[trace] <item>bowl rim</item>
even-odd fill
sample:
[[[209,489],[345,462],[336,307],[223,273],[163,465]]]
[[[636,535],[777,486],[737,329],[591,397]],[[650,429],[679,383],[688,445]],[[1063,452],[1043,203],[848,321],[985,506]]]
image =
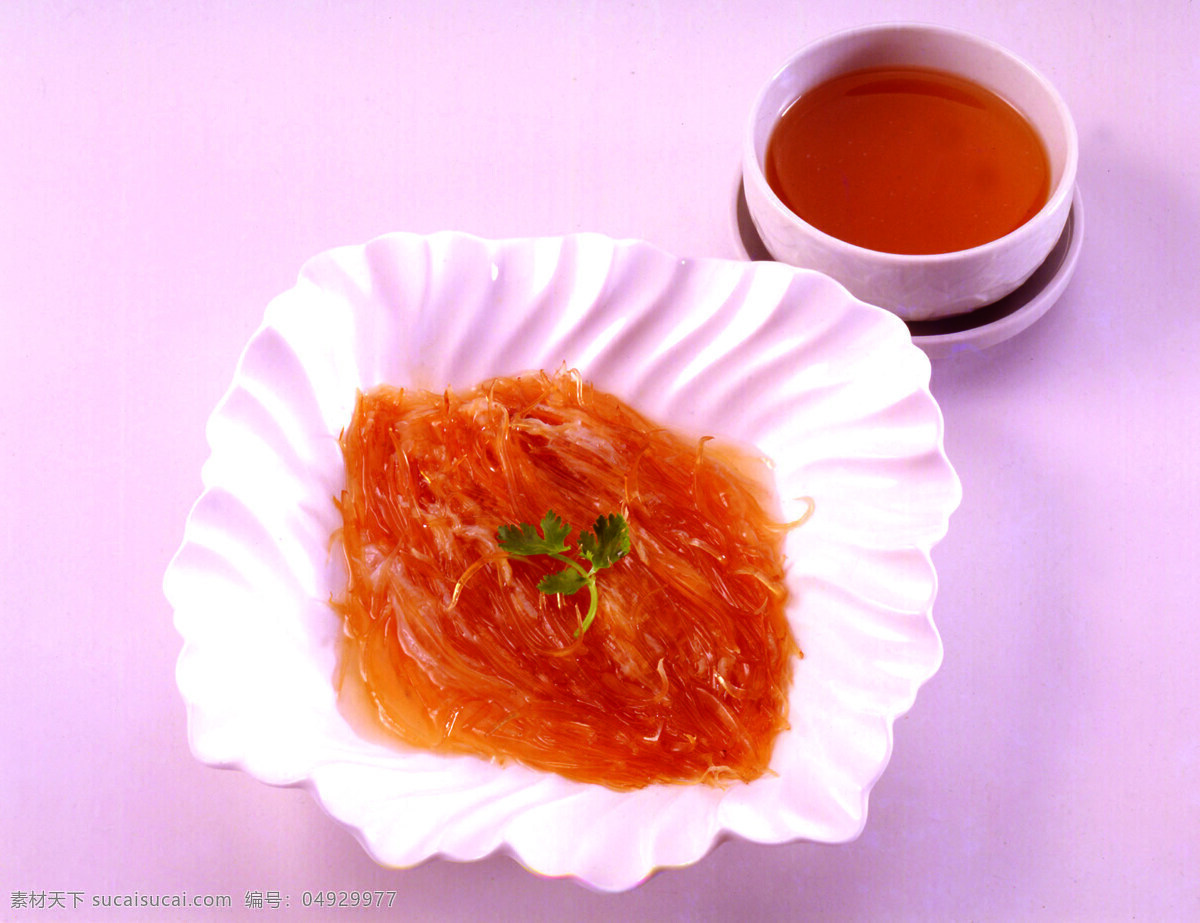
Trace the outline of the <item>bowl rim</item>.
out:
[[[1055,86],[1027,60],[994,40],[962,29],[924,22],[888,21],[853,27],[828,34],[803,45],[784,60],[761,87],[755,98],[743,138],[743,174],[753,183],[768,205],[790,224],[795,225],[827,248],[848,256],[896,266],[933,266],[986,258],[1009,248],[1038,233],[1039,226],[1059,213],[1064,219],[1073,197],[1078,165],[1078,134],[1069,107]],[[870,249],[838,238],[809,223],[787,207],[767,181],[755,139],[756,131],[765,102],[781,78],[800,62],[822,49],[862,36],[900,32],[934,34],[985,48],[1025,71],[1047,95],[1064,130],[1066,150],[1062,174],[1039,211],[1009,233],[971,248],[930,254],[906,254]]]

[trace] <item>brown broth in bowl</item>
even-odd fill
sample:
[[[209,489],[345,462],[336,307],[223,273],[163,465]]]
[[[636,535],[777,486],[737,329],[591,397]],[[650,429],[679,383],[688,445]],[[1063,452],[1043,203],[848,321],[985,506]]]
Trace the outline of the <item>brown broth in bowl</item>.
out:
[[[787,207],[809,224],[846,242],[877,251],[905,254],[943,253],[973,248],[1010,233],[1035,215],[1047,201],[1050,189],[1050,162],[1040,137],[1021,113],[999,95],[955,74],[915,67],[877,67],[846,73],[808,90],[784,112],[769,141],[765,163],[767,182]]]

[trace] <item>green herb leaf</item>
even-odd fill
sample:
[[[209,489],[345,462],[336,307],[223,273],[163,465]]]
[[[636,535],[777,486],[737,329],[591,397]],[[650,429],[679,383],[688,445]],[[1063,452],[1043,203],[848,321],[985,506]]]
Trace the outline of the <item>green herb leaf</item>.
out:
[[[593,533],[583,533],[580,537],[580,555],[592,563],[594,569],[599,570],[613,565],[630,551],[630,540],[625,520],[618,515],[599,516],[593,527]]]
[[[615,564],[630,551],[631,544],[626,520],[619,514],[601,515],[596,521],[591,532],[580,532],[578,555],[590,564],[589,569],[568,556],[570,527],[550,509],[542,519],[540,530],[529,523],[500,526],[497,533],[500,548],[511,555],[523,557],[545,555],[567,564],[566,568],[543,577],[537,586],[540,592],[550,595],[571,595],[585,588],[590,592],[589,610],[576,633],[576,638],[592,624],[598,608],[597,572]]]
[[[537,587],[541,592],[551,595],[571,595],[589,585],[589,577],[574,568],[569,567],[561,571],[546,576],[538,583]]]
[[[501,526],[498,531],[499,544],[501,548],[511,554],[521,556],[562,553],[568,550],[567,540],[571,528],[551,510],[544,515],[541,524],[541,536],[536,527],[527,523],[516,525]]]

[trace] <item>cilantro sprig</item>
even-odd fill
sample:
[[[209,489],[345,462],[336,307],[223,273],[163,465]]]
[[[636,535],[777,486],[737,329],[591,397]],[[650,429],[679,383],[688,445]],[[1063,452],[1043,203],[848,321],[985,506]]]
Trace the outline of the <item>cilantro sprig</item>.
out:
[[[600,515],[589,533],[581,530],[576,555],[591,566],[586,567],[567,554],[572,550],[568,541],[572,527],[550,509],[537,527],[527,523],[500,526],[498,530],[499,547],[510,555],[520,557],[547,556],[568,565],[561,570],[544,576],[537,585],[540,592],[550,595],[571,595],[585,588],[590,592],[590,602],[585,618],[575,633],[575,638],[589,628],[595,618],[599,599],[596,578],[598,572],[615,564],[631,550],[627,521],[619,514]]]

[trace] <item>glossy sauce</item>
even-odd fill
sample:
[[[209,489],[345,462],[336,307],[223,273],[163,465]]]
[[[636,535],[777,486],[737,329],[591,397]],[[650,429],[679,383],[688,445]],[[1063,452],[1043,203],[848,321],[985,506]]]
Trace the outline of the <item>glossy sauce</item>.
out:
[[[1048,200],[1051,170],[1043,143],[1026,119],[1000,96],[957,75],[913,67],[868,68],[839,76],[805,93],[784,112],[769,141],[766,159],[767,182],[789,209],[812,225],[839,239],[873,250],[906,254],[951,252],[981,245],[1011,232],[1035,215]]]
[[[768,514],[773,502],[762,461],[668,431],[570,372],[497,379],[465,391],[440,394],[384,387],[360,396],[353,419],[341,438],[347,471],[341,536],[349,577],[345,594],[335,602],[346,627],[340,684],[344,711],[359,721],[365,709],[375,729],[414,747],[507,760],[619,790],[658,782],[723,784],[752,780],[766,771],[776,736],[785,726],[792,664],[799,653],[787,623],[782,546],[787,529]],[[535,585],[556,563],[509,557],[499,549],[495,531],[502,524],[538,521],[551,508],[573,526],[572,541],[600,515],[618,511],[628,520],[632,552],[600,575],[600,608],[592,627],[575,638],[588,593],[548,597]]]

